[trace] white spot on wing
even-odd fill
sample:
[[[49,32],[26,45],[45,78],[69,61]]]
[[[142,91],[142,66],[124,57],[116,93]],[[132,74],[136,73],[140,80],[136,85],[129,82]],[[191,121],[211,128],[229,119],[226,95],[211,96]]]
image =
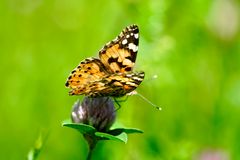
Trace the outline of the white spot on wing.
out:
[[[137,32],[135,35],[134,33],[134,36],[137,40],[139,36]]]
[[[144,77],[144,73],[140,73],[142,74],[139,74],[139,76]]]
[[[123,45],[127,44],[127,39],[124,39],[122,42]]]
[[[134,51],[132,52],[137,52],[138,51],[138,47],[134,44],[133,43],[129,43],[128,48],[132,50]]]
[[[133,77],[132,79],[139,81],[142,81],[144,79],[137,77]]]
[[[126,82],[127,85],[133,86],[137,87],[138,85],[132,82]]]

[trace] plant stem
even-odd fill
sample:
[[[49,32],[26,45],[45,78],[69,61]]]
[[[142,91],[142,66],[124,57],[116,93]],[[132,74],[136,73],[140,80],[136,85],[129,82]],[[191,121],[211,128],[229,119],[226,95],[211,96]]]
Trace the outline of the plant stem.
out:
[[[85,139],[87,140],[89,148],[88,157],[87,155],[87,160],[91,160],[91,159],[93,152],[94,149],[98,141],[96,141],[98,140],[90,136],[86,136],[85,134]]]
[[[96,145],[96,144],[93,146],[89,146],[89,150],[87,158],[87,160],[91,160],[92,154],[94,149]]]

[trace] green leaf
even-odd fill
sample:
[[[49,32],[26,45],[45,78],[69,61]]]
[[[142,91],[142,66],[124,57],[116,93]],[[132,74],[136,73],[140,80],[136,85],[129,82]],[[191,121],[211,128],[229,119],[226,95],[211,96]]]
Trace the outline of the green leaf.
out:
[[[124,133],[129,134],[138,133],[142,133],[144,132],[140,130],[135,128],[116,128],[111,130],[108,132],[108,133],[112,135],[118,135],[124,132]]]
[[[113,140],[121,142],[127,143],[127,134],[126,133],[122,133],[116,136],[106,133],[101,132],[97,132],[94,134],[102,140]]]
[[[143,131],[139,129],[135,128],[123,128],[125,133],[129,134],[138,133],[143,133]]]
[[[83,134],[87,134],[91,135],[95,134],[93,133],[96,132],[96,129],[93,127],[92,126],[80,123],[63,123],[62,125],[67,127],[72,128],[77,130]]]
[[[92,126],[80,123],[71,123],[70,120],[68,120],[63,122],[63,126],[64,126],[78,130],[79,132],[83,134],[87,134],[92,136],[93,139],[94,137],[99,140],[113,140],[122,142],[127,143],[128,138],[127,135],[128,134],[138,133],[142,133],[144,132],[140,130],[135,128],[126,128],[120,127],[122,128],[116,128],[112,129],[106,133],[104,132],[99,132],[93,127]]]
[[[143,131],[139,129],[133,128],[125,128],[125,126],[121,123],[117,121],[112,125],[113,126],[109,129],[111,130],[107,133],[109,133],[113,135],[117,135],[122,133],[123,132],[128,133],[126,134],[139,133],[143,133]]]

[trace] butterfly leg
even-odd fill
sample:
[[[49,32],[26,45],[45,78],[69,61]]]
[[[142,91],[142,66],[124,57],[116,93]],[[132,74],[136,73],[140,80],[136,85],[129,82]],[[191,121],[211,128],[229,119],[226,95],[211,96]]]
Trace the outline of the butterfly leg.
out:
[[[121,107],[120,103],[119,103],[115,97],[114,96],[114,101],[117,105],[118,106],[116,110],[114,111],[118,111]]]
[[[127,100],[129,96],[125,96],[124,100],[123,98],[121,99],[117,98],[119,99],[113,99],[118,102],[123,102],[127,101]]]

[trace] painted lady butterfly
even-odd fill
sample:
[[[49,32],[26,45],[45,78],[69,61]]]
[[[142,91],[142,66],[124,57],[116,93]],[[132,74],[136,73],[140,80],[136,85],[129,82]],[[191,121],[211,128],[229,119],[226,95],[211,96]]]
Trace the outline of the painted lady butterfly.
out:
[[[91,97],[105,97],[103,96],[119,97],[123,96],[131,92],[137,88],[144,79],[144,72],[134,72],[132,71],[136,58],[138,49],[139,37],[139,30],[137,25],[132,25],[127,27],[112,41],[106,44],[99,52],[99,58],[88,58],[82,61],[71,73],[65,85],[72,90],[68,93],[71,95],[85,95]]]

